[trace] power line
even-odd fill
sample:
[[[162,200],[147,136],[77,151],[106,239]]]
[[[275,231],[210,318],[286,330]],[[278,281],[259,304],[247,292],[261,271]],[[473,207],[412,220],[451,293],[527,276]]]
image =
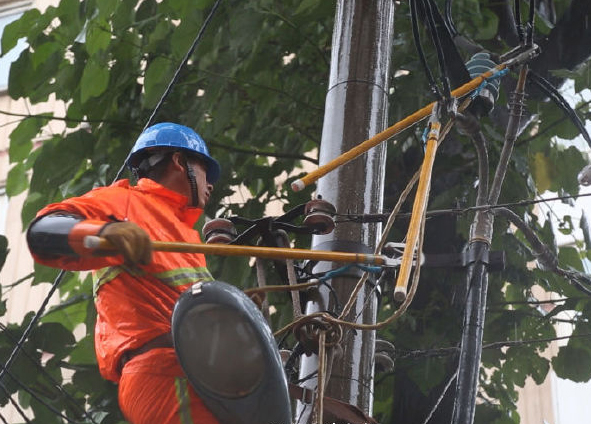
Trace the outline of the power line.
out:
[[[535,199],[531,199],[512,202],[493,205],[471,206],[463,208],[459,208],[439,209],[427,211],[427,217],[443,215],[458,215],[476,211],[491,210],[520,206],[528,206],[536,204],[562,200],[575,199],[591,196],[591,193],[585,193],[583,194],[558,196],[554,197]],[[361,223],[380,222],[385,222],[391,213],[385,211],[384,213],[372,214],[336,213],[334,216],[348,219],[337,220],[334,222],[357,222]],[[398,217],[410,217],[410,213],[401,213]]]
[[[33,358],[27,351],[23,349],[22,351],[25,357],[29,359],[34,365],[57,390],[62,394],[70,401],[70,405],[80,413],[90,420],[90,423],[97,424],[88,411],[78,405],[75,398],[71,394],[65,390],[61,384],[52,377],[50,373]],[[15,341],[9,330],[5,325],[0,323],[0,330],[9,338],[14,341]],[[7,372],[7,373],[11,378],[16,379],[11,373]]]
[[[555,341],[568,340],[574,338],[591,338],[591,333],[587,333],[583,334],[574,334],[567,336],[535,339],[500,341],[483,344],[481,349],[499,349],[507,347],[517,347],[534,344],[545,343],[549,343]],[[395,359],[415,359],[450,356],[458,354],[460,350],[458,346],[450,346],[452,347],[447,347],[413,350],[407,350],[401,353],[399,347],[395,356]]]
[[[144,130],[151,126],[158,112],[164,103],[164,102],[172,90],[178,79],[181,71],[189,61],[190,57],[193,53],[200,42],[204,34],[206,29],[211,21],[221,2],[221,0],[217,0],[211,9],[208,15],[202,25],[190,48],[187,51],[182,61],[177,68],[167,87],[161,97],[158,103],[153,110],[146,123],[143,129]],[[114,180],[118,180],[123,172],[131,155],[131,149],[124,162],[121,166],[114,179]]]

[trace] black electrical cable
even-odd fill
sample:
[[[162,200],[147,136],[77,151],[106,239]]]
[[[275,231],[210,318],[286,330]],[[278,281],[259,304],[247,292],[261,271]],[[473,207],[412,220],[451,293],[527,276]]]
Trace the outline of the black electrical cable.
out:
[[[543,91],[545,92],[573,123],[577,128],[590,147],[591,147],[591,137],[587,131],[585,125],[575,111],[555,87],[547,80],[530,69],[528,72],[529,79]]]
[[[176,70],[166,89],[152,112],[145,125],[142,132],[150,126],[152,125],[156,115],[173,88],[177,81],[181,71],[188,62],[191,56],[202,39],[206,29],[209,25],[222,0],[217,0],[215,4],[212,7],[208,15],[202,25],[192,44],[186,53],[182,61]],[[124,162],[115,176],[114,180],[118,180],[125,169],[127,165],[126,165],[131,155],[131,150],[127,156]]]
[[[519,41],[522,45],[525,42],[524,31],[521,20],[520,1],[521,0],[514,0],[514,19]]]
[[[2,414],[0,412],[0,419],[3,424],[8,424],[8,423]]]
[[[70,393],[66,391],[60,383],[53,378],[26,350],[22,350],[26,358],[30,360],[43,376],[63,395],[70,401],[70,406],[86,417],[93,424],[98,424],[86,410],[80,406],[78,404],[76,400]],[[5,325],[0,323],[0,330],[10,339],[15,342],[16,341],[8,329]],[[10,377],[14,379],[14,378],[8,371],[7,373]]]
[[[10,393],[6,387],[1,381],[0,384],[0,388],[6,395],[9,401],[21,417],[22,418],[24,419],[26,423],[31,423],[31,422],[17,402],[15,401]]]
[[[57,416],[63,418],[69,423],[77,424],[75,421],[63,414],[61,412],[41,398],[40,396],[15,377],[9,372],[7,374],[11,379],[34,399],[45,407]],[[4,385],[2,385],[3,389],[7,390]]]
[[[415,45],[419,59],[422,65],[428,81],[429,86],[435,97],[437,101],[442,100],[442,96],[440,91],[433,76],[429,67],[421,44],[420,37],[417,13],[417,6],[416,2],[419,0],[409,0],[412,27],[412,31]]]
[[[0,364],[1,368],[0,373],[0,385],[5,374],[10,368],[31,332],[38,322],[46,308],[49,301],[55,292],[66,271],[62,269],[54,281],[49,291],[37,312],[31,320],[15,346],[5,364]]]
[[[526,30],[526,37],[525,44],[530,47],[533,46],[533,35],[535,23],[535,0],[530,0],[529,5],[529,16],[527,25]]]
[[[448,30],[452,36],[453,37],[457,36],[459,33],[453,21],[452,10],[452,0],[446,0],[445,3],[445,8],[444,19]]]
[[[443,96],[447,102],[451,99],[451,89],[445,63],[445,57],[434,16],[433,7],[430,0],[422,0],[423,7],[425,12],[426,18],[431,35],[432,40],[435,46],[441,76],[440,77],[443,87]]]

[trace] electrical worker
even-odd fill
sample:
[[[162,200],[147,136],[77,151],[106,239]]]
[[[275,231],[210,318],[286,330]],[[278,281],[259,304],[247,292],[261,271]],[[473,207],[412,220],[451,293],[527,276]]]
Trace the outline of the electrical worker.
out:
[[[171,338],[171,317],[174,306],[181,293],[195,282],[213,280],[203,255],[166,252],[152,252],[150,239],[201,243],[199,233],[193,228],[210,196],[215,181],[219,178],[220,166],[210,155],[203,139],[190,128],[172,123],[160,123],[147,128],[136,141],[127,164],[138,177],[138,184],[133,186],[125,179],[108,186],[94,189],[84,195],[46,206],[28,228],[27,239],[33,257],[41,264],[71,270],[94,270],[94,288],[97,319],[95,330],[95,347],[99,369],[103,377],[119,384],[119,404],[126,419],[134,424],[180,424],[191,423],[210,424],[218,422],[190,386],[177,360]],[[115,247],[118,254],[90,250],[84,246],[84,238],[89,235],[98,235],[106,239]]]

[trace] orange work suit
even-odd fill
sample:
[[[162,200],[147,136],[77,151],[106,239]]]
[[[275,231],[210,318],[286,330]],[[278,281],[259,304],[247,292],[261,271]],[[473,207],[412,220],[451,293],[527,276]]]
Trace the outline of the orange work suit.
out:
[[[216,420],[189,386],[171,347],[153,349],[134,357],[120,369],[123,353],[137,349],[159,336],[170,333],[172,312],[176,301],[182,292],[195,282],[212,280],[203,255],[154,251],[150,265],[130,267],[124,264],[122,256],[96,257],[73,257],[61,256],[53,258],[34,256],[39,263],[69,270],[93,270],[95,301],[97,316],[95,331],[95,347],[99,369],[104,378],[119,383],[119,402],[126,419],[135,424],[218,424]],[[188,207],[186,197],[149,179],[140,179],[136,186],[131,186],[128,180],[121,180],[108,187],[96,188],[82,196],[49,205],[39,212],[38,217],[56,211],[63,211],[81,216],[87,219],[109,222],[118,221],[131,221],[144,229],[153,240],[201,243],[200,236],[193,228],[203,210]]]

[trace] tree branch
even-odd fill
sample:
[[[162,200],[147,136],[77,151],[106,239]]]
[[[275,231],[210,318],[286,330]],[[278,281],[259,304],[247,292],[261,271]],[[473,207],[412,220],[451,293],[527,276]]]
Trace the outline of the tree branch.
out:
[[[495,215],[499,215],[507,219],[521,231],[531,246],[532,253],[541,269],[546,271],[550,271],[568,280],[579,290],[590,296],[591,296],[591,279],[586,274],[572,270],[566,270],[558,266],[558,259],[547,245],[543,243],[530,227],[516,214],[510,210],[505,208],[498,208],[493,211]]]

